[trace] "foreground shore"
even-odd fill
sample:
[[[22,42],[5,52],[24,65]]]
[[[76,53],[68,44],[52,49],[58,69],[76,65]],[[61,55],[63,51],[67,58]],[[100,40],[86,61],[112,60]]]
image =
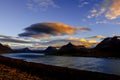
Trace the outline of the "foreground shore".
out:
[[[96,72],[86,71],[74,69],[69,68],[65,67],[61,67],[48,65],[38,63],[26,62],[22,60],[8,58],[6,57],[0,56],[0,64],[2,65],[1,72],[3,69],[4,75],[5,76],[10,75],[4,72],[6,71],[12,74],[13,73],[15,73],[12,75],[9,76],[16,76],[14,74],[17,73],[17,71],[19,76],[20,74],[22,78],[22,75],[27,77],[23,78],[24,79],[17,79],[17,77],[15,77],[16,79],[17,80],[120,80],[120,76],[113,75],[100,73]],[[0,75],[2,76],[1,73]],[[9,68],[10,66],[10,70]],[[9,78],[8,80],[10,80]],[[13,80],[15,80],[14,78]],[[4,67],[5,66],[7,67]]]
[[[32,75],[25,72],[23,72],[15,68],[12,68],[3,64],[0,64],[0,80],[44,80],[42,78],[35,76]]]

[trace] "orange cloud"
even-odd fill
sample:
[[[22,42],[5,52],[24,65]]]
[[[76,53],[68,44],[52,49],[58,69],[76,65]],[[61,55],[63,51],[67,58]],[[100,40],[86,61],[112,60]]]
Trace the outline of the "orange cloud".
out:
[[[52,35],[53,36],[66,35],[64,34],[70,35],[75,34],[75,32],[79,30],[80,31],[90,31],[90,29],[86,27],[81,27],[83,28],[70,26],[69,25],[56,22],[57,23],[53,22],[46,22],[44,23],[40,23],[34,24],[26,28],[25,27],[25,32],[20,34],[19,35],[19,36],[30,37],[37,38],[44,37],[48,37]]]
[[[77,45],[83,45],[87,47],[90,47],[97,44],[98,42],[97,41],[93,39],[89,40],[82,38],[68,38],[65,40],[68,40],[72,42]]]
[[[79,42],[83,43],[87,42],[87,40],[83,38],[74,38],[70,37],[72,38],[67,38],[66,40],[76,41]]]
[[[110,12],[107,13],[106,16],[108,19],[116,19],[119,15],[120,17],[120,7],[119,9],[120,5],[120,0],[113,0],[113,4],[109,7]]]
[[[95,40],[88,40],[88,43],[97,43],[97,41]]]
[[[97,36],[87,37],[89,38],[93,38],[100,39],[104,39],[105,37],[106,36],[98,35]]]
[[[101,7],[99,9],[95,9],[95,8],[91,10],[90,14],[91,13],[92,14],[88,15],[88,18],[98,17],[102,15],[104,15],[104,17],[106,17],[108,19],[115,19],[119,17],[120,15],[120,7],[119,9],[120,4],[120,0],[103,0],[103,3],[99,5]]]

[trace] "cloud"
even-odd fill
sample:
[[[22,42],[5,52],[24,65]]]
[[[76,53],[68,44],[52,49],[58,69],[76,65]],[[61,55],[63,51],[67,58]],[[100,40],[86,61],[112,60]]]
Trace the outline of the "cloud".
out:
[[[109,20],[103,20],[101,21],[96,21],[96,24],[115,24],[112,22],[107,21]]]
[[[103,2],[95,5],[95,7],[90,11],[90,15],[88,15],[88,18],[98,17],[104,14],[106,14],[107,10],[108,11],[110,4],[111,6],[112,0],[103,0]]]
[[[120,4],[120,0],[103,0],[102,4],[99,4],[98,8],[99,6],[98,10],[97,8],[93,8],[90,12],[90,15],[88,15],[88,18],[98,17],[102,15],[108,19],[110,19],[110,20],[118,18],[120,15],[120,10],[119,6]]]
[[[1,35],[0,33],[0,38],[13,38],[11,36]]]
[[[70,37],[72,38],[67,38],[66,40],[76,41],[84,43],[88,42],[87,41],[87,40],[83,38],[74,38]]]
[[[0,35],[0,41],[2,42],[6,42],[19,43],[32,43],[30,41],[24,40],[17,38],[16,38],[9,36],[4,35]]]
[[[10,38],[12,39],[3,38],[1,39],[0,40],[0,41],[4,42],[8,42],[19,43],[32,43],[24,40],[14,39]]]
[[[115,21],[103,20],[98,20],[97,19],[96,24],[109,24],[112,25],[110,24],[116,25],[120,25],[120,22]]]
[[[109,19],[115,19],[119,17],[120,15],[120,7],[119,9],[120,4],[120,0],[113,0],[113,2],[111,6],[110,4],[109,11],[108,13],[107,11],[106,17]]]
[[[15,38],[10,36],[0,35],[0,41],[3,43],[7,43],[8,44],[13,48],[17,48],[30,47],[34,47],[34,48],[39,46],[40,49],[40,47],[55,46],[64,46],[62,45],[69,43],[67,42],[71,42],[76,45],[83,45],[87,47],[90,47],[97,44],[98,42],[96,40],[92,39],[88,40],[83,38],[76,38],[72,37],[68,38],[64,38],[62,39],[60,38],[56,39],[58,38],[54,39],[48,39],[50,38],[46,39],[41,39],[37,41],[33,40],[35,41],[26,40],[19,38]]]
[[[69,25],[56,22],[57,23],[53,22],[47,22],[43,23],[39,23],[33,24],[30,26],[26,28],[25,27],[25,32],[24,32],[18,35],[21,37],[29,37],[38,38],[45,37],[54,36],[69,35],[75,34],[75,32],[79,30],[80,31],[90,31],[90,29],[86,27],[82,27],[82,28],[70,26]]]
[[[88,40],[83,38],[76,38],[72,37],[71,38],[57,39],[53,40],[43,43],[40,44],[44,45],[48,45],[57,46],[62,46],[68,43],[69,42],[71,42],[76,45],[83,45],[87,47],[95,46],[95,45],[99,43],[95,40],[93,39]]]
[[[54,0],[28,0],[30,1],[26,4],[28,8],[36,11],[37,10],[46,10],[50,7],[55,8],[60,8],[60,6],[56,4]]]
[[[87,18],[91,18],[101,16],[106,10],[106,8],[102,7],[104,8],[102,8],[99,10],[93,9],[91,10],[91,14],[87,16],[89,17]]]
[[[80,1],[78,7],[84,7],[84,6],[89,4],[89,2],[85,1]]]
[[[107,37],[100,35],[96,35],[98,36],[87,37],[90,38],[99,39],[103,39]]]
[[[77,42],[75,41],[82,43],[96,43],[97,41],[93,39],[89,40],[82,38],[68,38],[65,40],[69,40],[73,41]]]

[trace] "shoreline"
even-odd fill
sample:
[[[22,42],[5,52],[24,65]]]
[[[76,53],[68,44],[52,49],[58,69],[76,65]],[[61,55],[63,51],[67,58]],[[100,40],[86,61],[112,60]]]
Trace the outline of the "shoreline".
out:
[[[10,67],[15,68],[21,71],[25,72],[34,76],[46,78],[44,77],[47,77],[47,80],[64,80],[62,79],[69,80],[81,80],[79,79],[86,80],[104,80],[102,79],[107,80],[120,80],[120,76],[109,74],[102,73],[96,72],[94,72],[82,70],[75,69],[64,67],[55,66],[38,63],[28,62],[22,60],[10,58],[6,57],[0,56],[0,64],[3,64]]]

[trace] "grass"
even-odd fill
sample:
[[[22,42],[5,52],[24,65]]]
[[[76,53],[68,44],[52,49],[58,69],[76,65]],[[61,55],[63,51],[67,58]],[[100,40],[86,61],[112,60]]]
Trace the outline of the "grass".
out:
[[[43,79],[36,76],[34,76],[25,72],[23,72],[15,68],[12,68],[3,64],[0,64],[0,80],[43,80]]]

